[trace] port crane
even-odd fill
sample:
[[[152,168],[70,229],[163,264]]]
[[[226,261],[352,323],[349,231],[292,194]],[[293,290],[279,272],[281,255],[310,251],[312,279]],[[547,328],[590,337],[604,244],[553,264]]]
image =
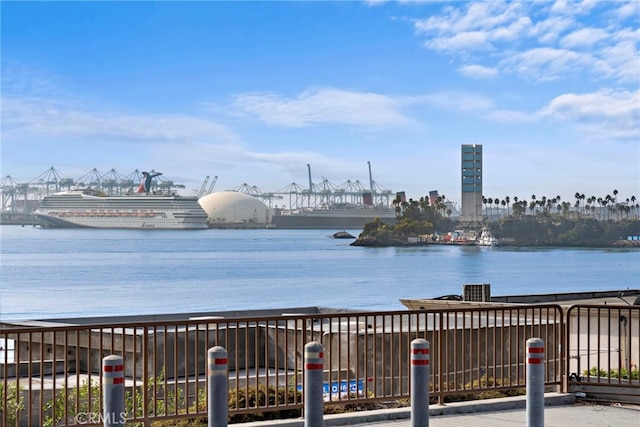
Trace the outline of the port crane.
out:
[[[214,177],[210,185],[206,191],[205,193],[205,190],[209,180],[210,176],[207,175],[204,180],[202,185],[198,193],[197,192],[197,197],[200,198],[206,195],[211,194],[216,183],[218,178],[218,176],[214,176]]]

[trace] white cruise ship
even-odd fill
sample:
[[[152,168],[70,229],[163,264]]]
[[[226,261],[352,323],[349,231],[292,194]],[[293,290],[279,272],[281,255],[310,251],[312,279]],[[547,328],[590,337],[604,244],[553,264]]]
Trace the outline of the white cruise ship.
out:
[[[80,191],[66,191],[44,197],[39,208],[34,213],[37,221],[45,228],[74,228],[78,227],[97,228],[132,229],[207,229],[207,215],[198,202],[197,198],[143,193],[121,196],[100,196]]]

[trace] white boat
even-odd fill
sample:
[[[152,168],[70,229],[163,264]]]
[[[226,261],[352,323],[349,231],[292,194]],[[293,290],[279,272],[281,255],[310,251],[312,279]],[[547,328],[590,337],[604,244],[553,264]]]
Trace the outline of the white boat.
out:
[[[159,174],[144,174],[145,179],[136,193],[122,196],[103,196],[91,190],[75,190],[60,192],[43,198],[41,205],[34,213],[37,222],[45,228],[76,228],[80,227],[93,228],[138,229],[206,229],[208,216],[195,197],[183,197],[173,194],[157,194],[149,192],[151,179]]]
[[[483,229],[481,232],[480,236],[476,239],[476,245],[481,246],[498,246],[499,244],[499,240],[491,234],[491,232],[487,229]]]

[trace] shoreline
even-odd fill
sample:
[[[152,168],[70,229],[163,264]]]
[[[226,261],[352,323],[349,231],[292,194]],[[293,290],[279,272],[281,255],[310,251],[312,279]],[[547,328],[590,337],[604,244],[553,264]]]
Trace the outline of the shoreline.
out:
[[[553,248],[627,248],[640,249],[640,240],[618,240],[609,244],[600,244],[596,245],[590,244],[560,245],[551,243],[547,244],[543,242],[514,242],[512,241],[501,243],[495,246],[485,246],[479,245],[474,242],[413,242],[401,241],[396,239],[389,241],[382,241],[378,239],[368,237],[362,238],[358,237],[350,246],[373,247],[410,247],[433,246],[454,246],[477,247],[515,247],[532,248],[536,247]]]

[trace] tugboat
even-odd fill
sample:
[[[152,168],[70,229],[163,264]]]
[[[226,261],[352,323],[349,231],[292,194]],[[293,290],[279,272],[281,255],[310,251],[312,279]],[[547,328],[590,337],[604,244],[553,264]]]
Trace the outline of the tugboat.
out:
[[[480,236],[479,237],[476,241],[476,245],[479,246],[498,246],[499,244],[499,240],[491,234],[490,230],[485,228],[481,232]]]

